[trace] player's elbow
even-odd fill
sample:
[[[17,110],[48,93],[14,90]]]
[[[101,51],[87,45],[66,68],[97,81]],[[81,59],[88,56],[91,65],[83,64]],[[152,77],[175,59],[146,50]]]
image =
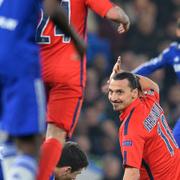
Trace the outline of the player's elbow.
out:
[[[107,19],[114,20],[118,20],[119,18],[119,10],[117,9],[120,9],[116,6],[114,6],[110,9],[109,10],[106,14],[105,16]]]
[[[154,83],[153,87],[154,91],[155,91],[159,94],[160,89],[159,91],[159,85],[156,83]]]

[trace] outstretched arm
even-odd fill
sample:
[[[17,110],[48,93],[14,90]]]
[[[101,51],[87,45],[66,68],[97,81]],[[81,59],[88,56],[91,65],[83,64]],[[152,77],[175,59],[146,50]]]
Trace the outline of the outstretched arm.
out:
[[[62,7],[60,6],[58,1],[56,0],[44,0],[44,7],[46,12],[50,17],[54,23],[55,23],[57,27],[61,28],[61,29],[66,35],[71,36],[72,39],[75,45],[75,46],[81,57],[83,57],[84,51],[85,53],[86,47],[85,42],[79,37],[72,27],[68,24],[68,20],[66,16]]]
[[[130,23],[129,17],[127,15],[122,8],[117,5],[113,4],[110,0],[85,0],[86,5],[102,17],[104,17],[117,23],[119,23],[118,31],[119,33],[123,33],[127,31],[129,29]]]
[[[170,47],[166,49],[160,54],[158,55],[160,56],[151,59],[147,62],[142,64],[132,71],[132,73],[139,74],[144,76],[145,74],[145,76],[149,75],[155,71],[161,68],[164,68],[169,65],[171,66],[170,60],[172,59],[172,50],[171,46],[173,45],[170,45]]]

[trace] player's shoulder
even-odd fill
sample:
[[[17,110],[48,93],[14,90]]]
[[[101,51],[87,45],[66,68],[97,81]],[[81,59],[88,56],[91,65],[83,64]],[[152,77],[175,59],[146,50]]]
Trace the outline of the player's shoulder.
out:
[[[179,49],[180,51],[180,44],[177,42],[174,42],[170,43],[168,47],[161,52],[163,53],[160,53],[159,58],[160,60],[164,60],[169,62],[171,65],[171,62],[174,57],[174,56]]]
[[[140,123],[138,122],[142,122],[146,116],[146,108],[143,102],[140,100],[138,104],[134,107],[129,116],[130,118],[130,124],[132,124],[133,128],[134,130],[134,128],[136,129],[139,127],[136,125]]]
[[[176,52],[180,50],[180,44],[179,43],[175,41],[176,42],[172,42],[167,49],[163,51],[163,54],[169,55],[171,58],[172,60],[173,57],[171,56],[175,56],[173,55],[177,53]]]

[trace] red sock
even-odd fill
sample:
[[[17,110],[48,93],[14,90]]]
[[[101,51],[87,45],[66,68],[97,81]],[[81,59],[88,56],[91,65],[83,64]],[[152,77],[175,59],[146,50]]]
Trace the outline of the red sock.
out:
[[[39,170],[37,180],[49,180],[61,156],[63,146],[62,148],[62,146],[59,141],[54,138],[52,138],[45,140],[45,141],[41,147],[41,152],[39,164]]]

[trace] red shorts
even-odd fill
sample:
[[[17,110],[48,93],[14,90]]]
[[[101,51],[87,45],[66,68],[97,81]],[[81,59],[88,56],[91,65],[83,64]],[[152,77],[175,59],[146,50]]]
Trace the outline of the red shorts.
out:
[[[47,114],[47,122],[55,124],[58,127],[65,130],[67,133],[68,137],[71,137],[73,132],[75,128],[79,117],[83,99],[83,90],[84,89],[79,86],[72,85],[72,87],[68,87],[63,85],[59,83],[56,84],[49,87],[48,88],[48,95]]]
[[[47,99],[48,97],[47,106],[47,119],[48,123],[54,123],[58,127],[65,130],[70,138],[77,123],[79,116],[82,104],[83,98],[83,92],[85,84],[86,78],[86,62],[85,58],[82,60],[71,58],[75,56],[70,54],[66,53],[62,55],[55,53],[50,56],[42,57],[42,74],[45,84],[47,91]]]

